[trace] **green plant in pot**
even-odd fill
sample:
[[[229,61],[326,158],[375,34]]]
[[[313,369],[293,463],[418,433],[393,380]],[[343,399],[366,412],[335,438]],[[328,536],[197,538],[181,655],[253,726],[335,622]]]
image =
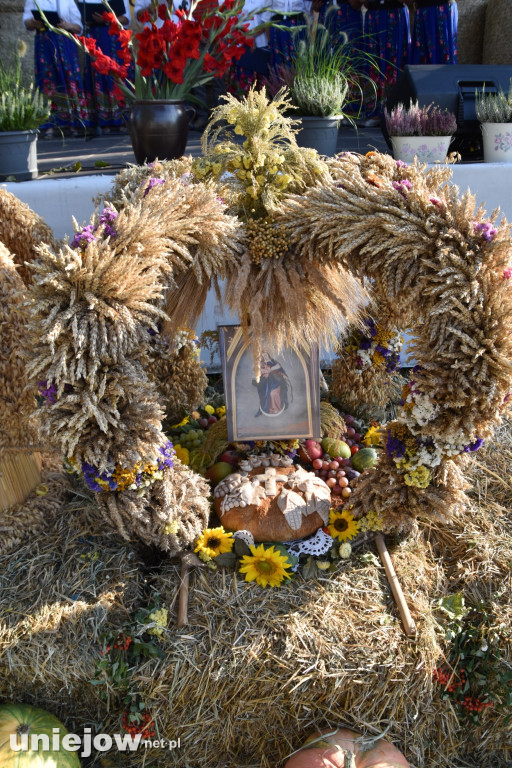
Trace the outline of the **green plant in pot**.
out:
[[[481,92],[476,91],[476,113],[482,129],[484,157],[484,162],[512,162],[512,77],[508,95],[501,89],[497,91],[486,91],[485,85]]]
[[[23,48],[17,50],[15,61],[8,66],[0,62],[0,179],[7,180],[13,179],[19,181],[32,179],[37,176],[37,142],[38,128],[48,120],[50,115],[50,103],[36,88],[32,82],[25,84],[22,77],[21,59],[23,54]]]
[[[344,119],[353,124],[360,111],[363,97],[362,82],[367,81],[375,88],[373,82],[364,72],[372,62],[372,57],[358,50],[353,41],[349,43],[346,34],[344,42],[335,45],[327,27],[319,23],[316,17],[305,26],[296,28],[296,58],[292,68],[281,67],[271,73],[266,82],[267,90],[272,97],[283,84],[288,87],[294,108],[293,114],[302,120],[302,129],[297,136],[298,145],[315,148],[320,154],[335,155],[339,123]]]
[[[384,111],[387,130],[391,140],[395,159],[408,163],[412,163],[416,157],[421,162],[429,163],[444,162],[453,136],[457,129],[457,121],[454,114],[433,104],[421,106],[416,102],[407,107],[403,104],[399,104],[390,112]]]

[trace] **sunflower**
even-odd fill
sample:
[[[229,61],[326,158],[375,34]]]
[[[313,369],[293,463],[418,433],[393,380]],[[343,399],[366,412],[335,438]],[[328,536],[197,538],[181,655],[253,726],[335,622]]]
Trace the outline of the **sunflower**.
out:
[[[201,557],[202,553],[212,559],[220,554],[232,551],[234,543],[234,538],[232,532],[226,532],[222,526],[212,529],[206,529],[197,541],[194,551]]]
[[[245,574],[245,581],[254,581],[265,588],[268,585],[274,587],[280,585],[285,578],[291,578],[291,574],[285,570],[292,567],[286,556],[282,554],[272,546],[265,548],[264,543],[258,546],[249,546],[252,554],[243,556],[240,572]]]
[[[331,509],[330,511],[328,528],[331,536],[336,539],[343,541],[354,538],[359,531],[359,524],[353,517],[348,510],[344,509],[342,511]]]

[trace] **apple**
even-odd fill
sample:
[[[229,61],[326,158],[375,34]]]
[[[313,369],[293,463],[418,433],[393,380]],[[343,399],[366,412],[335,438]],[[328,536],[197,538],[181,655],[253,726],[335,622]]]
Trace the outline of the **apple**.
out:
[[[312,439],[306,439],[299,449],[299,456],[301,460],[305,463],[311,463],[314,459],[318,459],[323,457],[323,450],[320,444],[316,440]]]
[[[203,417],[204,418],[202,418],[198,420],[198,424],[201,428],[206,429],[208,428],[208,419]]]
[[[205,477],[209,480],[214,484],[218,483],[234,471],[233,465],[227,462],[219,461],[210,467],[205,473]]]
[[[232,450],[227,450],[218,457],[218,462],[222,462],[230,464],[233,466],[237,466],[239,461],[239,457],[236,451]]]

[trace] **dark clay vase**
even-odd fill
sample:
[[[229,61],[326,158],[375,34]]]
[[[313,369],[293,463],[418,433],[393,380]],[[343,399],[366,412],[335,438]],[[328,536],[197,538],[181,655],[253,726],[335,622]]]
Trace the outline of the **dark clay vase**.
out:
[[[129,131],[135,156],[137,163],[152,162],[156,159],[162,160],[180,158],[184,153],[187,141],[189,119],[184,102],[180,100],[139,100],[132,103],[129,124]]]

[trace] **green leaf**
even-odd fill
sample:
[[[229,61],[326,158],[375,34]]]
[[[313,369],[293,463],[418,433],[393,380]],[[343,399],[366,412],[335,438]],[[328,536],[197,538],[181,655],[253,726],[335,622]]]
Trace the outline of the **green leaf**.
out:
[[[464,596],[460,593],[456,593],[445,597],[439,600],[438,605],[440,609],[453,619],[461,619],[468,613],[469,609],[465,607]]]
[[[220,553],[216,558],[215,556],[214,560],[215,564],[219,566],[226,567],[234,567],[238,560],[237,555],[233,552]]]
[[[108,167],[112,164],[111,163],[99,160],[97,160],[96,162],[95,160],[94,166],[99,168]]]
[[[249,546],[241,539],[235,536],[234,551],[239,557],[246,555],[250,555],[251,553]]]
[[[318,574],[318,571],[315,560],[310,556],[305,564],[302,569],[302,574],[304,579],[308,580],[316,578]]]

